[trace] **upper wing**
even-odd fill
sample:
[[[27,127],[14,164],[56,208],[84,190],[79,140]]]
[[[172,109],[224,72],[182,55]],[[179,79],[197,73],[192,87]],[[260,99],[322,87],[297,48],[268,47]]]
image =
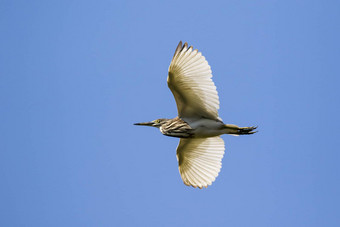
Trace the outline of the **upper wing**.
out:
[[[218,175],[220,171],[222,164],[221,162],[223,157],[225,148],[223,139],[218,136],[217,137],[201,138],[190,138],[192,139],[181,138],[177,150],[177,157],[179,164],[179,171],[184,184],[190,186],[202,188],[212,184],[212,183]]]
[[[212,72],[210,67],[204,56],[197,50],[193,50],[193,46],[188,48],[188,44],[186,42],[183,47],[181,41],[178,45],[173,58],[169,67],[168,80],[167,78],[168,85],[174,96],[176,101],[179,117],[184,118],[203,117],[213,119],[218,119],[219,100],[216,88],[212,79]]]

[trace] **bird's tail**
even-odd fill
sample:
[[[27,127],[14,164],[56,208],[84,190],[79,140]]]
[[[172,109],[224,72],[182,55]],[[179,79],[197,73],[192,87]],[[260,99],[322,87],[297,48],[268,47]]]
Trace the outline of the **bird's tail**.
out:
[[[225,124],[224,127],[225,134],[229,134],[237,136],[240,135],[248,135],[256,133],[258,131],[254,131],[257,127],[258,126],[252,127],[238,127],[237,125],[229,124]]]

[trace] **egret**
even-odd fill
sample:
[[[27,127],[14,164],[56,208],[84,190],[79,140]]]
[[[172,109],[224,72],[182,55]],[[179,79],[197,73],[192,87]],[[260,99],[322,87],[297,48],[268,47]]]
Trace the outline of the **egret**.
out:
[[[231,124],[224,124],[218,114],[219,104],[219,99],[217,91],[213,81],[211,68],[203,55],[196,48],[195,51],[191,45],[189,48],[186,42],[183,46],[181,40],[176,49],[168,70],[168,75],[167,80],[168,86],[173,94],[177,105],[178,116],[172,119],[161,118],[150,122],[140,123],[134,125],[152,126],[160,129],[161,133],[168,136],[181,138],[177,150],[177,158],[181,177],[185,185],[201,188],[209,186],[214,182],[220,171],[225,148],[224,141],[219,136],[223,134],[240,135],[247,135],[255,133],[256,127],[241,127]]]

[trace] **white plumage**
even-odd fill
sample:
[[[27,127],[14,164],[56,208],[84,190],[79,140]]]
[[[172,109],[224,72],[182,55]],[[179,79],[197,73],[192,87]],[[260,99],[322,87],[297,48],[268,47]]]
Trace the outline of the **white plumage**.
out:
[[[202,117],[213,120],[220,120],[218,116],[219,103],[219,99],[215,84],[212,80],[212,71],[206,59],[197,49],[193,50],[193,47],[188,47],[186,42],[183,47],[181,41],[177,47],[173,58],[170,65],[167,82],[175,98],[179,117],[187,121],[191,126],[196,122],[196,118],[201,119]],[[179,169],[183,182],[187,185],[202,188],[212,184],[220,171],[222,165],[221,161],[224,154],[224,142],[220,137],[216,137],[201,138],[181,139],[177,149],[177,157],[179,165]],[[192,128],[198,128],[196,125]]]
[[[158,119],[151,122],[141,123],[135,124],[157,127],[165,135],[181,138],[177,150],[177,156],[181,178],[186,185],[202,188],[212,184],[218,175],[220,171],[225,148],[224,142],[219,136],[223,134],[242,135],[253,134],[256,127],[239,127],[235,125],[225,125],[218,114],[219,104],[219,99],[215,84],[212,80],[212,72],[210,67],[204,56],[196,49],[195,50],[186,43],[183,46],[181,41],[177,47],[169,68],[167,81],[176,101],[178,112],[178,117],[171,119]]]
[[[210,67],[204,56],[197,50],[193,50],[193,47],[188,47],[186,42],[183,47],[181,41],[176,50],[173,58],[169,67],[168,80],[168,85],[174,96],[176,101],[179,117],[184,119],[188,118],[191,119],[196,117],[199,118],[203,117],[211,119],[218,119],[219,99],[218,94],[212,78],[212,72]]]
[[[223,139],[218,136],[217,137],[201,138],[189,139],[181,138],[177,150],[177,158],[179,165],[179,170],[182,179],[185,184],[190,186],[202,188],[212,184],[212,183],[218,175],[220,171],[222,165],[221,161],[223,157],[225,148]]]

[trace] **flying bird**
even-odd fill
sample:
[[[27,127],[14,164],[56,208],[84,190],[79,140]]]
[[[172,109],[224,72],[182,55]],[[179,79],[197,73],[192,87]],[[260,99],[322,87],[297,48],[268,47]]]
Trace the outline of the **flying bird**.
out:
[[[168,70],[168,75],[167,80],[168,86],[173,94],[177,104],[178,116],[172,119],[161,118],[150,122],[140,123],[134,125],[152,126],[160,129],[161,133],[168,136],[181,138],[177,150],[177,158],[181,177],[185,185],[196,187],[201,189],[210,185],[214,182],[220,171],[225,148],[224,142],[220,135],[224,134],[239,135],[247,135],[255,133],[256,127],[241,127],[231,124],[224,124],[218,114],[219,104],[219,99],[215,84],[212,80],[212,73],[211,68],[205,58],[196,48],[195,51],[191,45],[189,48],[187,43],[183,44],[181,40],[176,49]]]

